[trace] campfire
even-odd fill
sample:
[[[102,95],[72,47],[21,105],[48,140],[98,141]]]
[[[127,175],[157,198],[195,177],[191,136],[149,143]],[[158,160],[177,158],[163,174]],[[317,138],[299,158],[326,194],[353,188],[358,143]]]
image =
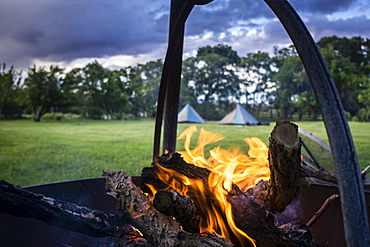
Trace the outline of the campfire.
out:
[[[2,181],[0,185],[0,212],[11,215],[38,219],[48,224],[79,233],[97,238],[110,237],[107,245],[114,246],[316,246],[310,231],[311,227],[337,195],[330,196],[326,201],[322,197],[315,205],[323,205],[318,212],[319,207],[315,206],[304,222],[291,221],[295,217],[288,217],[289,220],[281,221],[281,215],[286,214],[286,207],[298,214],[294,207],[302,207],[294,201],[300,192],[307,189],[307,176],[317,176],[307,167],[301,164],[300,139],[297,126],[287,121],[277,123],[271,133],[268,147],[258,138],[245,138],[245,148],[237,148],[233,150],[226,150],[219,147],[212,148],[207,158],[204,151],[207,145],[220,141],[223,137],[219,134],[200,129],[197,146],[191,148],[192,138],[197,131],[196,126],[191,126],[177,138],[184,139],[184,151],[180,152],[163,154],[150,166],[143,169],[141,177],[127,177],[123,171],[104,172],[107,193],[117,202],[117,208],[123,214],[110,214],[31,192]],[[241,152],[248,147],[248,153]],[[99,240],[99,246],[104,246]]]
[[[165,168],[157,163],[158,171],[155,175],[164,183],[168,185],[167,190],[176,192],[192,199],[197,206],[199,212],[202,217],[199,222],[199,232],[210,232],[227,239],[231,241],[234,236],[242,242],[248,241],[255,242],[249,236],[235,225],[234,216],[232,212],[232,205],[227,199],[228,193],[232,191],[233,184],[237,185],[244,192],[249,188],[253,186],[260,180],[269,180],[269,172],[267,156],[268,150],[266,144],[256,137],[243,139],[250,147],[247,155],[236,148],[232,151],[221,149],[219,146],[211,150],[209,159],[205,157],[204,147],[209,144],[220,141],[224,138],[221,135],[207,131],[202,128],[200,132],[197,145],[194,149],[190,149],[191,138],[197,130],[196,126],[190,126],[177,139],[185,139],[184,144],[185,151],[178,152],[186,163],[210,170],[208,181],[208,188],[205,188],[202,179],[196,178],[190,178],[174,170]],[[151,190],[151,195],[156,195],[157,191],[152,185],[146,184]],[[205,195],[210,192],[215,201],[210,201],[209,197]]]
[[[279,122],[271,133],[269,149],[259,138],[247,138],[243,140],[249,145],[248,156],[238,149],[230,151],[216,147],[210,151],[210,156],[206,158],[204,152],[204,147],[209,144],[224,139],[221,135],[201,129],[199,134],[198,143],[194,149],[190,149],[191,138],[197,130],[195,126],[191,126],[180,135],[178,139],[184,139],[184,151],[172,154],[168,153],[163,155],[150,167],[144,168],[141,177],[142,183],[141,189],[133,184],[130,178],[126,177],[123,171],[105,173],[107,184],[108,193],[117,199],[119,209],[126,215],[130,224],[136,227],[150,243],[156,246],[190,246],[195,243],[205,246],[314,246],[308,227],[291,224],[295,227],[279,226],[274,219],[274,214],[283,211],[293,200],[297,196],[299,189],[307,184],[301,164],[300,157],[300,140],[297,126],[288,122]],[[292,238],[292,231],[301,232],[296,237]]]

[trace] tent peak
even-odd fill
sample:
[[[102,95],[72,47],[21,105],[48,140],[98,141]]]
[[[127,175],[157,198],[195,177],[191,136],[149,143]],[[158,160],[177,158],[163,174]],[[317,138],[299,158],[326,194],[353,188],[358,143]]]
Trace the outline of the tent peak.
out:
[[[178,113],[178,123],[200,123],[200,124],[204,123],[204,120],[202,118],[194,109],[190,104],[186,104],[182,110]]]
[[[246,110],[238,103],[235,108],[222,119],[219,122],[219,124],[242,125],[259,125],[260,123],[255,117]]]

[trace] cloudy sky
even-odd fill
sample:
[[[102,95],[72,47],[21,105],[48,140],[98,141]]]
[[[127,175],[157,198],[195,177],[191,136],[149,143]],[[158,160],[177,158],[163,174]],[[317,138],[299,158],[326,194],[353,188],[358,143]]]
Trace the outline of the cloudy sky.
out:
[[[62,0],[0,0],[0,63],[5,63],[23,71],[34,64],[39,66],[54,64],[68,69],[79,66],[84,66],[88,63],[97,60],[106,67],[116,68],[164,58],[167,45],[169,10],[170,0]],[[239,56],[245,56],[248,52],[262,51],[271,52],[274,46],[282,47],[292,43],[283,28],[267,5],[263,0],[214,0],[211,4],[195,7],[187,21],[184,53],[185,57],[194,56],[199,47],[223,43],[232,46]],[[291,0],[290,2],[300,15],[317,41],[326,36],[350,37],[359,36],[370,39],[370,0]]]

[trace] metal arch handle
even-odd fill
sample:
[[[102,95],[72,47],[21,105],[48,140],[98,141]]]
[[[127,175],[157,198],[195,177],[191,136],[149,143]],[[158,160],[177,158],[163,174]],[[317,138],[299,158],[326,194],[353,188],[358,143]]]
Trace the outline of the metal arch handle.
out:
[[[285,0],[264,0],[279,19],[286,30],[295,46],[304,66],[321,109],[335,163],[338,180],[345,231],[345,235],[348,246],[370,246],[369,227],[368,223],[365,196],[355,149],[349,127],[344,112],[343,107],[334,83],[329,71],[320,52],[308,30],[301,19],[291,5]]]
[[[169,83],[170,79],[170,74],[172,70],[172,65],[178,54],[179,50],[177,49],[179,44],[183,41],[183,27],[191,11],[195,5],[195,2],[186,0],[184,1],[176,1],[178,2],[172,1],[171,4],[176,4],[177,8],[180,4],[180,10],[173,26],[172,30],[169,30],[170,35],[169,36],[168,46],[164,62],[158,96],[157,105],[157,111],[156,115],[154,135],[153,152],[153,162],[155,163],[159,155],[161,143],[162,122],[164,117],[164,111]],[[172,83],[180,84],[180,81],[173,81]],[[171,124],[173,125],[177,125],[177,118],[176,121]],[[171,13],[171,18],[173,18],[173,13]],[[172,126],[172,127],[176,129],[176,126]],[[176,71],[180,68],[175,68]],[[177,114],[177,108],[176,111]]]
[[[161,137],[162,125],[163,118],[165,123],[165,136],[163,145],[165,149],[169,149],[169,151],[174,152],[175,150],[177,123],[177,116],[179,99],[180,77],[171,78],[170,73],[175,74],[181,72],[181,63],[179,68],[177,67],[179,64],[174,63],[175,60],[182,55],[183,27],[190,13],[195,5],[206,5],[214,0],[172,0],[171,5],[170,22],[173,20],[172,26],[169,31],[170,35],[169,36],[168,46],[164,62],[159,91],[157,105],[157,111],[155,125],[153,151],[153,163],[159,157]],[[163,113],[166,109],[166,114]],[[172,78],[171,84],[169,83]]]

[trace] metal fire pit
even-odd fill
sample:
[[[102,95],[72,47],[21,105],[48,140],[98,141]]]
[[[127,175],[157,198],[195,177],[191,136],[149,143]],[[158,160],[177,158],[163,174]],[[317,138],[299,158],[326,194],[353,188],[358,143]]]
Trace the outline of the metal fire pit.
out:
[[[281,22],[295,45],[306,70],[322,112],[329,139],[338,178],[338,186],[313,183],[309,188],[303,189],[297,200],[288,206],[287,210],[278,217],[287,221],[298,220],[306,223],[321,206],[326,199],[334,193],[340,194],[340,200],[333,201],[327,210],[311,228],[315,242],[322,246],[370,246],[368,214],[370,197],[369,193],[364,193],[354,145],[340,100],[333,81],[317,46],[299,16],[286,0],[265,0]],[[191,11],[196,4],[207,4],[213,0],[171,0],[170,30],[168,49],[166,55],[159,92],[157,113],[154,137],[153,160],[159,155],[162,123],[164,119],[164,138],[163,148],[172,152],[175,150],[181,69],[181,60],[184,32],[184,24]],[[21,218],[0,214],[0,246],[109,246],[111,239],[99,239],[57,228],[36,220]],[[105,194],[104,179],[89,179],[36,186],[27,188],[32,191],[42,193],[48,196],[107,212],[116,213],[115,201]]]
[[[0,214],[0,247],[16,246],[30,247],[37,246],[109,246],[112,242],[112,238],[96,238],[52,226],[38,220],[16,217],[5,214]],[[116,200],[106,194],[104,177],[94,179],[79,180],[34,186],[25,188],[28,190],[58,199],[75,203],[80,205],[110,213],[120,214],[116,208]],[[336,185],[322,184],[315,182],[308,187],[302,190],[296,201],[289,205],[285,211],[275,217],[284,222],[299,221],[306,224],[329,196],[339,193]],[[315,243],[320,246],[328,246],[343,247],[347,246],[345,238],[340,201],[341,200],[337,199],[332,202],[324,213],[311,228]],[[140,177],[133,177],[133,181],[138,185],[140,184]],[[370,202],[370,193],[366,192],[367,206]]]

